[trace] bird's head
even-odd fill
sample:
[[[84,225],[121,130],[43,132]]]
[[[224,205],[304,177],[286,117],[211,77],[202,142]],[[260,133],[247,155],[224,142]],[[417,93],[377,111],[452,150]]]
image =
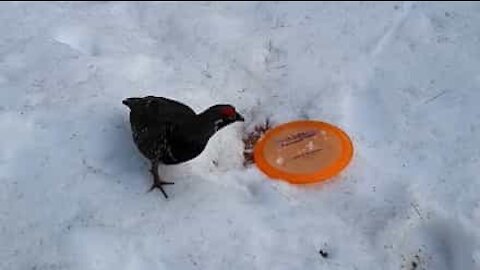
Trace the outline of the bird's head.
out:
[[[210,122],[214,124],[215,131],[216,131],[226,126],[235,122],[243,122],[244,120],[243,116],[240,115],[232,105],[224,104],[219,104],[213,106],[209,108],[200,115],[204,117]]]

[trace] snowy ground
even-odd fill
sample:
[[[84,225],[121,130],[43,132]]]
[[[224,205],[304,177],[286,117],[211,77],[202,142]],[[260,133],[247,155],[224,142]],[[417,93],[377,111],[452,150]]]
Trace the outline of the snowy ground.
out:
[[[10,3],[0,3],[0,269],[56,270],[123,269],[408,269],[459,270],[480,269],[480,17],[480,3],[132,3],[108,2],[80,3]],[[162,169],[160,173],[177,185],[167,187],[170,198],[167,202],[159,192],[146,193],[151,181],[147,164],[134,147],[128,123],[128,110],[121,102],[122,98],[153,94],[183,101],[198,111],[218,102],[234,104],[247,118],[246,129],[270,116],[276,123],[303,118],[319,119],[339,125],[353,137],[356,151],[353,161],[342,175],[327,183],[302,188],[266,179],[255,167],[242,168],[242,124],[234,124],[213,137],[203,155],[184,165]],[[319,250],[328,252],[328,258],[321,257]]]

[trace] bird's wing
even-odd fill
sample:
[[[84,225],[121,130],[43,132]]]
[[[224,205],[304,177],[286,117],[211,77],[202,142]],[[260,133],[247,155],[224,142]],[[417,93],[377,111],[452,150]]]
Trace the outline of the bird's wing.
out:
[[[179,102],[161,97],[148,96],[143,98],[128,98],[122,102],[131,109],[130,116],[130,121],[135,142],[143,153],[149,158],[166,158],[175,161],[171,152],[170,147],[173,134],[178,134],[174,131],[179,129],[196,116],[196,113],[189,107]]]
[[[148,136],[157,136],[157,133],[161,133],[163,128],[170,130],[172,130],[178,126],[183,124],[183,121],[191,119],[196,116],[195,112],[187,106],[179,102],[161,97],[148,96],[143,98],[131,98],[127,99],[128,105],[131,109],[130,116],[130,121],[132,126],[137,133],[152,134]]]
[[[156,158],[159,159],[163,159],[166,157],[173,160],[173,156],[170,147],[170,139],[176,128],[176,124],[172,122],[164,122],[156,126],[150,123],[146,124],[138,123],[138,122],[134,125],[132,125],[134,139],[142,153],[150,159]]]
[[[191,116],[195,116],[196,114],[190,107],[180,102],[173,100],[161,97],[148,96],[141,98],[130,98],[126,99],[123,103],[130,107],[132,111],[140,114],[144,114],[153,117],[167,118],[174,117]]]

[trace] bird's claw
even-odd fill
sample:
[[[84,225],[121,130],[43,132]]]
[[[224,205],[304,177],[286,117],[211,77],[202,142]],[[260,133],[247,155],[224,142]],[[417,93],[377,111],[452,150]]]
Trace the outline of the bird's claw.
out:
[[[160,189],[160,190],[166,199],[168,199],[168,196],[163,188],[163,185],[172,185],[175,183],[171,182],[166,182],[160,181],[158,182],[154,182],[148,192],[150,192],[154,190],[156,188]]]

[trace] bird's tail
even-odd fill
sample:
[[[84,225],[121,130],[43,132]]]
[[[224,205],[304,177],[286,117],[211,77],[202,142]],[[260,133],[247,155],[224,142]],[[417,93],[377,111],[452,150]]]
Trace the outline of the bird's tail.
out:
[[[132,108],[142,100],[141,98],[127,98],[123,100],[122,103],[130,108]]]

